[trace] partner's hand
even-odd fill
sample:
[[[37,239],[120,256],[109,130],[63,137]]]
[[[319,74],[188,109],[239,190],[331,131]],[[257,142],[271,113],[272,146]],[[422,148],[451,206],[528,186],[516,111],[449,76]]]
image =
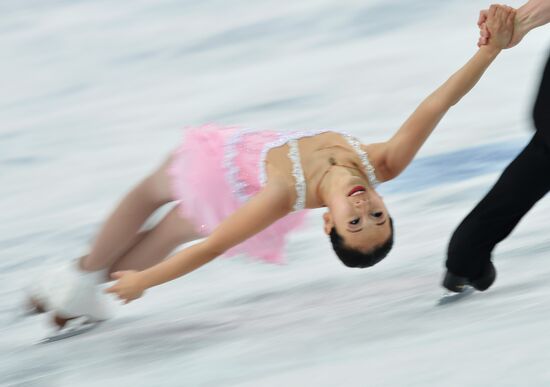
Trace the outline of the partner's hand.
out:
[[[142,296],[145,289],[141,283],[141,277],[140,272],[129,270],[131,271],[120,271],[112,273],[111,276],[114,279],[118,280],[115,284],[106,290],[106,292],[116,294],[120,299],[125,301],[125,305],[126,304]]]
[[[514,30],[514,21],[516,12],[513,8],[501,5],[491,5],[490,10],[489,8],[487,19],[485,23],[485,27],[489,35],[489,39],[486,45],[499,50],[506,48],[511,42]]]
[[[480,30],[480,37],[477,44],[479,48],[480,47],[488,44],[491,34],[487,28],[486,24],[489,14],[489,9],[480,11],[479,18],[477,24]],[[513,47],[519,43],[523,38],[527,32],[520,24],[517,17],[514,16],[514,28],[513,32],[512,37],[508,44],[505,48],[509,48]]]

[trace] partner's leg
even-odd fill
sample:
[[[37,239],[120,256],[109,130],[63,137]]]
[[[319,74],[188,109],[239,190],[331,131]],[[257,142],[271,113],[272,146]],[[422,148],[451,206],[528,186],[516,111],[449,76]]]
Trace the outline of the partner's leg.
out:
[[[189,221],[178,214],[178,209],[174,208],[152,229],[148,231],[147,235],[124,255],[111,266],[110,272],[114,272],[120,270],[143,270],[154,265],[162,260],[170,254],[175,248],[183,243],[197,239],[201,237],[195,230],[195,228]]]
[[[542,139],[538,132],[528,145],[505,170],[497,182],[482,200],[463,221],[453,234],[449,245],[446,265],[448,270],[454,275],[474,280],[480,278],[488,267],[491,254],[496,244],[506,238],[525,214],[531,209],[534,204],[550,190],[550,149]]]
[[[446,266],[451,274],[451,282],[456,282],[452,275],[464,277],[470,280],[480,279],[488,287],[494,279],[494,269],[490,262],[491,253],[496,245],[508,236],[520,220],[540,198],[550,190],[550,113],[550,55],[543,74],[533,112],[533,118],[537,133],[529,144],[505,170],[496,184],[486,196],[463,221],[454,233],[449,246]],[[493,278],[482,278],[492,274]]]
[[[147,235],[143,233],[138,233],[145,222],[156,209],[172,200],[171,196],[169,178],[166,173],[166,169],[170,160],[170,158],[158,169],[135,187],[120,203],[104,224],[92,246],[90,253],[81,259],[80,264],[81,268],[87,271],[94,271],[110,267],[134,245]]]
[[[533,112],[533,118],[536,129],[544,138],[550,148],[550,54],[545,67]]]

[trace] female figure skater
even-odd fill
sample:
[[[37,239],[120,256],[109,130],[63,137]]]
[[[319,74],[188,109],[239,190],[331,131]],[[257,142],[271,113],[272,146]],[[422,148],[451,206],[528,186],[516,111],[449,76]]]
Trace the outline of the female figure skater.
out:
[[[269,262],[280,262],[286,234],[300,225],[305,209],[328,207],[323,216],[325,232],[329,235],[336,253],[346,266],[363,268],[374,265],[387,255],[393,243],[393,223],[382,199],[375,190],[377,184],[394,178],[404,170],[447,111],[463,97],[478,81],[484,72],[511,39],[515,12],[510,7],[492,6],[486,24],[492,34],[489,43],[481,47],[469,61],[440,87],[423,101],[392,138],[386,142],[365,145],[348,135],[331,130],[293,133],[257,132],[231,127],[206,126],[187,130],[183,144],[154,172],[144,180],[125,197],[102,228],[89,254],[76,262],[43,275],[29,290],[30,301],[40,310],[52,310],[60,327],[69,319],[84,316],[91,320],[103,320],[111,317],[99,285],[110,277],[119,281],[107,290],[127,302],[139,298],[146,289],[185,275],[221,255],[248,254]],[[158,225],[148,231],[140,231],[145,221],[158,207],[175,200],[180,202]],[[202,237],[206,238],[163,261],[177,245]]]

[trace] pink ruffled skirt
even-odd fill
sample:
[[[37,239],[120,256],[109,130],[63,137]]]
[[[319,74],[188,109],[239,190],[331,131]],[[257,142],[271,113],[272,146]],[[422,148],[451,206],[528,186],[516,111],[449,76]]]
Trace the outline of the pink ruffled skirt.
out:
[[[182,216],[188,219],[194,224],[201,235],[207,236],[227,217],[237,210],[243,203],[260,190],[265,177],[264,164],[267,153],[281,137],[281,133],[270,131],[251,131],[235,127],[223,127],[214,125],[204,126],[185,129],[183,143],[174,151],[171,163],[167,171],[171,179],[172,190],[174,199],[179,201],[179,211]],[[299,211],[290,214],[238,245],[228,250],[224,255],[229,256],[243,254],[273,263],[284,263],[284,254],[285,240],[288,233],[303,224],[306,211]]]

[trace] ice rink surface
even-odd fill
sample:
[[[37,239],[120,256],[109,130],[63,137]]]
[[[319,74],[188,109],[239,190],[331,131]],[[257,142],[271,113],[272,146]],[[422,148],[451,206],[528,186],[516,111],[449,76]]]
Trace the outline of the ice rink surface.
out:
[[[530,109],[550,43],[550,29],[536,29],[516,48],[502,53],[475,89],[446,116],[406,174],[380,188],[396,224],[396,246],[388,258],[372,269],[354,270],[343,267],[334,256],[322,231],[319,213],[312,210],[306,227],[289,240],[287,265],[266,265],[243,258],[215,261],[191,275],[147,292],[145,297],[119,310],[117,317],[85,335],[48,345],[34,345],[49,331],[45,317],[18,319],[23,288],[38,272],[84,253],[103,219],[125,191],[159,163],[179,141],[182,127],[210,122],[286,130],[326,128],[349,131],[368,143],[387,139],[423,99],[475,53],[478,32],[475,22],[484,2],[471,0],[423,1],[406,0],[226,1],[79,1],[28,0],[0,2],[0,51],[3,57],[0,74],[0,386],[550,386],[550,308],[550,199],[543,199],[494,254],[499,276],[493,288],[451,305],[437,306],[446,247],[452,231],[497,178],[499,172],[525,145],[531,133]]]

